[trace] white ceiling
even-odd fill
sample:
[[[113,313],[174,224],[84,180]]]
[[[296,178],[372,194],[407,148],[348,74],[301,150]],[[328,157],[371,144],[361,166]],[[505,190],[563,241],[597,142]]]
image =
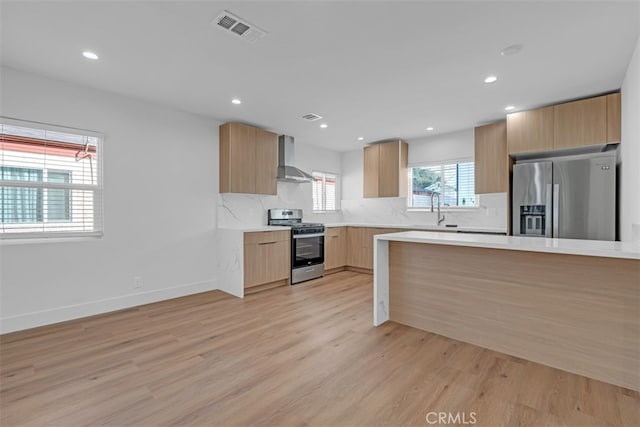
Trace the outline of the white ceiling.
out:
[[[504,117],[503,107],[512,103],[522,109],[619,89],[638,36],[640,2],[456,1],[331,1],[229,1],[225,2],[205,1],[1,1],[1,58],[3,65],[145,99],[223,121],[241,121],[296,137],[296,143],[307,143],[338,150],[352,150],[368,142],[395,137],[410,139],[468,128]],[[253,45],[210,24],[224,8],[269,32]],[[299,116],[310,111],[322,115],[329,128],[319,129],[320,122],[306,122]],[[503,48],[519,42],[525,47],[518,55],[503,57],[499,53]],[[81,56],[82,50],[94,50],[101,58],[93,63]],[[499,80],[490,86],[482,81],[493,73]],[[232,97],[242,98],[242,106],[231,105]],[[433,132],[426,132],[426,126],[436,127]]]

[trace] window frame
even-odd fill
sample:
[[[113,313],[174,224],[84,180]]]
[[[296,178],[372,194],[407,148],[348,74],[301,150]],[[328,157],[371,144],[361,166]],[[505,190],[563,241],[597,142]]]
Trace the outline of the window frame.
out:
[[[322,190],[322,209],[318,210],[314,209],[314,184],[312,181],[312,213],[335,213],[340,212],[340,189],[339,184],[340,178],[340,174],[333,172],[324,171],[316,170],[312,170],[311,175],[315,178],[316,175],[322,175],[322,182],[321,186]],[[327,174],[335,178],[335,209],[331,210],[326,209],[326,180]]]
[[[46,194],[43,194],[43,207],[48,207],[44,210],[47,214],[43,216],[43,222],[52,223],[69,223],[73,221],[73,198],[71,195],[71,189],[59,189],[64,191],[66,195],[65,206],[67,217],[66,219],[50,219],[49,205],[49,190],[56,190],[56,188],[49,187],[44,189]],[[45,171],[46,178],[43,178],[47,184],[51,183],[49,180],[49,174],[54,173],[67,175],[68,180],[65,184],[71,184],[73,177],[73,171],[60,169],[51,169],[47,168]]]
[[[69,220],[48,220],[45,208],[47,201],[49,189],[54,189],[89,191],[93,192],[92,212],[94,224],[94,231],[52,231],[44,229],[40,231],[24,231],[18,232],[0,231],[0,240],[5,244],[17,244],[33,242],[49,242],[59,240],[66,241],[90,238],[99,238],[103,236],[105,228],[104,207],[104,151],[105,135],[101,132],[49,124],[13,118],[0,115],[0,124],[28,128],[36,130],[54,132],[92,138],[96,138],[95,149],[95,176],[96,180],[95,184],[87,184],[73,183],[73,171],[57,168],[47,169],[46,165],[30,168],[42,170],[43,176],[40,186],[43,208],[43,220],[36,222],[26,222],[22,224],[32,224],[36,226],[44,224],[64,224],[73,222],[73,196],[69,195],[68,207],[69,211]],[[70,183],[62,183],[48,182],[48,171],[69,174]],[[13,187],[29,187],[28,182],[22,183],[14,181],[8,181]],[[7,167],[24,167],[6,164]]]
[[[411,205],[413,190],[413,169],[438,166],[442,167],[453,164],[458,165],[462,163],[473,163],[475,168],[475,158],[458,158],[438,161],[424,162],[409,164],[407,168],[408,179],[407,200],[407,211],[421,212],[431,211],[431,206],[424,207],[422,206],[415,207]],[[475,191],[475,173],[474,176],[474,187],[475,205],[458,206],[445,206],[441,203],[440,211],[442,212],[451,211],[449,212],[462,211],[467,212],[481,209],[480,208],[479,201],[479,195]]]

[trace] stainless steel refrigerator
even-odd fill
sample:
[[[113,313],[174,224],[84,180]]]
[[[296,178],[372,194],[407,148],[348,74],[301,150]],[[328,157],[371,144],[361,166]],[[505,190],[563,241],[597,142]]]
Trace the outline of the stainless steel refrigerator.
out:
[[[514,235],[614,241],[616,237],[616,151],[570,157],[562,157],[537,161],[528,160],[514,165],[513,170],[512,226]]]

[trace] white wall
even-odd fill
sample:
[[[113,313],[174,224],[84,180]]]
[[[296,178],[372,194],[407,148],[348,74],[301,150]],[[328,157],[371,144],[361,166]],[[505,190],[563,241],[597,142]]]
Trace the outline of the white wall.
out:
[[[104,238],[15,244],[4,242],[0,248],[0,313],[2,331],[7,332],[216,288],[214,265],[215,200],[218,187],[218,122],[110,93],[91,89],[2,67],[1,92],[1,114],[7,117],[104,132],[104,201],[105,229]],[[142,290],[133,291],[133,276],[142,277]]]
[[[423,164],[435,161],[448,160],[466,160],[474,158],[474,129],[467,130],[431,137],[426,137],[407,141],[409,145],[409,165],[416,164]]]
[[[638,188],[640,184],[640,37],[627,70],[621,90],[622,98],[622,127],[621,156],[622,164],[621,168],[620,233],[621,240],[626,241],[634,240],[640,242],[640,192]]]
[[[243,194],[219,194],[218,199],[218,226],[225,228],[239,228],[266,225],[267,219],[267,210],[273,208],[298,208],[303,209],[304,222],[321,222],[328,223],[341,221],[342,217],[341,212],[331,213],[313,213],[312,208],[312,196],[311,183],[304,183],[300,184],[278,181],[277,196],[267,196]],[[296,142],[295,147],[295,166],[308,173],[315,171],[338,173],[342,182],[342,153]],[[340,189],[337,197],[340,199]]]
[[[406,197],[390,198],[363,198],[363,149],[343,153],[342,159],[343,169],[343,195],[342,206],[343,220],[347,222],[367,222],[385,224],[403,224],[412,225],[427,224],[432,225],[436,223],[436,214],[425,211],[408,210]],[[458,132],[407,141],[409,145],[408,164],[412,165],[443,161],[472,159],[474,155],[474,133],[471,129]],[[502,193],[479,195],[478,208],[458,209],[445,212],[445,224],[455,224],[461,226],[470,226],[507,229],[507,193]]]

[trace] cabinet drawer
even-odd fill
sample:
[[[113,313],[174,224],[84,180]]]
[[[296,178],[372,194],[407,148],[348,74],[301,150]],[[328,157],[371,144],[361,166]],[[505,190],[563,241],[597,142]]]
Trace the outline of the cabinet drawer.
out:
[[[343,232],[344,234],[345,227],[332,227],[330,228],[325,228],[325,236],[328,237],[338,237],[342,235]]]
[[[290,237],[290,230],[284,230],[280,231],[251,232],[244,233],[244,245],[259,244],[267,244],[275,242],[289,241]]]

